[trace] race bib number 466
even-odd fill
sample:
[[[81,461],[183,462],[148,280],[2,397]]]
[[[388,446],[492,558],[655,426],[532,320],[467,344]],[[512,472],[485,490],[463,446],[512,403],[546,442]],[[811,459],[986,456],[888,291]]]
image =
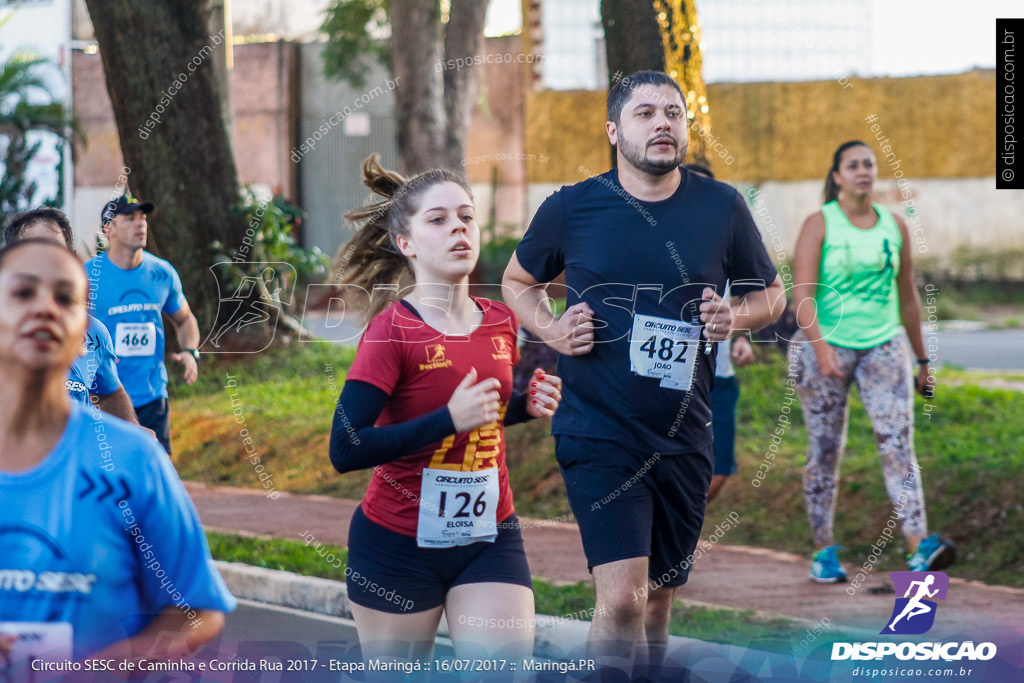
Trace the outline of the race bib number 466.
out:
[[[469,472],[424,468],[422,481],[417,532],[418,547],[433,548],[452,547],[484,541],[493,541],[497,536],[496,513],[499,497],[498,468]]]
[[[687,391],[691,388],[696,366],[701,327],[670,319],[636,314],[634,319],[630,337],[630,370],[640,376],[661,379],[660,387]]]
[[[115,330],[115,355],[120,357],[129,356],[149,356],[154,355],[156,346],[156,334],[155,323],[149,322],[147,323],[117,323]]]

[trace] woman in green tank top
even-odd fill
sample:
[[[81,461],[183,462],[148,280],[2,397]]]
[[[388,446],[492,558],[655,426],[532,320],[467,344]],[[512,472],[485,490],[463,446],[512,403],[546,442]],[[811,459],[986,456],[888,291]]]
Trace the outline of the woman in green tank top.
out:
[[[911,246],[905,221],[871,199],[877,172],[874,154],[864,142],[850,141],[837,148],[825,182],[825,205],[805,220],[797,241],[794,263],[794,295],[800,329],[790,345],[789,363],[808,430],[809,445],[803,485],[816,548],[809,578],[828,583],[848,580],[837,558],[833,527],[838,469],[846,439],[849,390],[854,381],[871,419],[894,512],[886,527],[871,535],[877,552],[896,541],[891,529],[901,520],[911,571],[939,570],[955,559],[955,546],[939,534],[928,534],[920,473],[913,447],[913,389],[930,398],[933,380],[920,327],[920,300],[914,284]],[[880,558],[872,554],[846,590],[853,595]],[[917,360],[917,378],[901,329],[905,329]]]

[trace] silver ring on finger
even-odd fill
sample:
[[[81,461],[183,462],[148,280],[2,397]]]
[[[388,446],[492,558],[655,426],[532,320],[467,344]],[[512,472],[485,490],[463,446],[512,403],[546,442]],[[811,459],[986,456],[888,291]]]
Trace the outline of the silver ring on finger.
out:
[[[716,332],[717,327],[717,323],[715,323],[713,322],[711,326],[711,330],[713,333]]]

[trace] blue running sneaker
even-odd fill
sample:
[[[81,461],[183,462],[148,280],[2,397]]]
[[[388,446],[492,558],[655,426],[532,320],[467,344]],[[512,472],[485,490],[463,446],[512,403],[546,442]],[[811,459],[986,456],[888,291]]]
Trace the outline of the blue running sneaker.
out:
[[[825,547],[813,555],[811,569],[809,573],[809,579],[821,583],[830,583],[845,582],[847,578],[845,569],[840,565],[836,554],[836,550],[842,550],[843,546],[834,545]]]
[[[939,533],[934,533],[921,540],[915,553],[908,555],[908,566],[911,571],[939,571],[951,565],[956,560],[956,546],[950,539],[943,539]]]

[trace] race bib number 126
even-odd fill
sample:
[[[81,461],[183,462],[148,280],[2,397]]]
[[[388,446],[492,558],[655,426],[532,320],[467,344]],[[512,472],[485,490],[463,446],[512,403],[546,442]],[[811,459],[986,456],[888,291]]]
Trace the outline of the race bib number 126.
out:
[[[491,542],[497,537],[496,515],[499,495],[498,471],[496,467],[490,469],[468,472],[428,468],[423,469],[420,502],[420,510],[417,532],[417,543],[419,547],[436,548],[460,546],[482,541]]]

